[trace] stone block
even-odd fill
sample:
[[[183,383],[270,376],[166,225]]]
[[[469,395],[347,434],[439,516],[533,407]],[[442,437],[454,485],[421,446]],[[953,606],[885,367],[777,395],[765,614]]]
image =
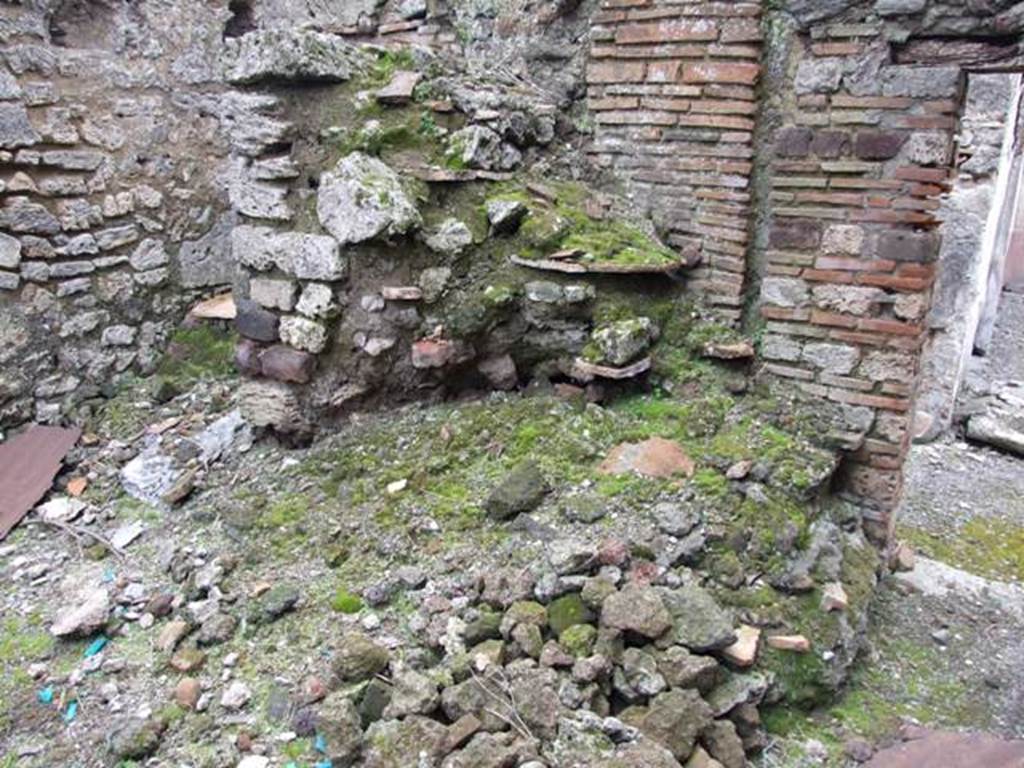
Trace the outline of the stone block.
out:
[[[814,134],[810,149],[811,153],[820,158],[833,159],[841,156],[847,152],[849,148],[850,138],[849,134],[843,131],[831,130],[817,130]]]
[[[875,381],[893,381],[908,384],[913,383],[915,370],[915,357],[899,352],[875,351],[867,354],[859,370],[860,375]]]
[[[901,96],[924,99],[952,98],[958,95],[962,75],[959,67],[954,65],[929,67],[902,65],[884,67],[880,74],[882,94],[886,96]]]
[[[137,328],[125,325],[114,325],[104,329],[101,336],[101,342],[103,346],[130,346],[134,343],[137,333]]]
[[[316,363],[316,357],[312,354],[279,344],[270,347],[262,352],[259,358],[261,373],[269,378],[284,382],[306,383],[311,379]]]
[[[815,286],[812,291],[814,304],[822,309],[838,313],[862,316],[869,314],[880,302],[885,296],[885,292],[877,288],[860,286],[827,284]]]
[[[311,82],[338,82],[348,80],[361,57],[358,50],[338,36],[308,29],[288,28],[259,30],[225,41],[226,80],[235,84],[249,84],[272,81]]]
[[[787,221],[777,220],[772,225],[769,236],[770,247],[778,249],[791,249],[808,250],[818,248],[821,242],[822,230],[821,225],[816,222],[804,220]]]
[[[776,133],[775,148],[776,155],[780,157],[806,157],[810,152],[814,133],[811,129],[802,127],[788,127],[780,130]]]
[[[236,299],[237,314],[235,320],[235,326],[240,335],[256,341],[269,342],[276,342],[279,338],[279,319],[277,315],[264,309],[251,300]]]
[[[0,103],[0,148],[11,149],[28,146],[38,143],[41,139],[29,120],[27,111],[24,105],[19,103]]]
[[[952,137],[948,133],[932,131],[916,132],[911,135],[906,146],[906,156],[909,161],[921,165],[947,166],[951,162],[952,146]]]
[[[204,287],[230,284],[237,268],[230,242],[232,229],[232,224],[227,216],[220,219],[210,230],[199,238],[183,241],[178,251],[177,259],[181,285],[186,288]]]
[[[10,199],[0,213],[0,230],[16,233],[25,233],[37,235],[53,235],[61,232],[61,224],[51,211],[43,205],[30,202],[28,198],[16,197]]]
[[[261,226],[242,225],[234,228],[231,234],[231,247],[233,258],[238,263],[258,271],[266,271],[276,266],[283,271],[301,279],[318,280],[339,280],[345,277],[347,270],[347,261],[341,254],[337,242],[331,237],[293,232],[279,232],[269,227]]]
[[[169,263],[170,258],[166,251],[163,241],[155,238],[147,238],[136,247],[129,260],[133,269],[143,271],[165,266]]]
[[[769,335],[764,338],[761,347],[761,353],[764,358],[772,360],[779,360],[789,362],[796,362],[800,360],[802,355],[802,346],[798,340],[790,336],[778,335]]]
[[[254,277],[250,280],[249,293],[250,299],[264,308],[288,312],[294,308],[297,289],[296,281],[259,277]]]
[[[359,152],[354,152],[340,160],[333,169],[322,174],[317,199],[317,213],[320,223],[341,244],[359,243],[379,237],[391,237],[405,234],[420,226],[422,220],[414,202],[406,193],[396,172],[378,159]],[[339,279],[313,276],[309,279]]]
[[[315,354],[320,352],[326,347],[327,339],[327,329],[321,324],[303,317],[290,316],[280,319],[280,337],[283,342],[297,349],[311,352]]]
[[[794,88],[797,94],[822,93],[831,93],[838,90],[843,74],[842,60],[834,57],[820,58],[806,58],[799,63],[794,83]]]
[[[907,140],[907,134],[902,132],[878,130],[858,131],[854,137],[854,155],[863,160],[887,160],[896,156]]]
[[[854,256],[861,254],[864,241],[864,229],[855,225],[830,225],[825,229],[822,240],[822,250],[827,254],[838,254]]]
[[[781,307],[796,307],[805,305],[809,297],[808,285],[802,280],[797,278],[777,277],[766,277],[762,284],[761,297],[763,303]]]
[[[802,356],[804,361],[825,372],[837,375],[846,375],[853,371],[860,359],[860,352],[857,348],[845,345],[820,342],[813,342],[805,345]]]
[[[139,237],[138,229],[133,225],[127,225],[107,229],[97,232],[95,236],[98,244],[101,250],[111,250],[137,241]]]
[[[886,17],[914,14],[923,10],[927,4],[927,0],[876,0],[875,7],[875,11],[879,16]]]
[[[333,291],[329,285],[317,283],[308,283],[303,289],[300,297],[296,306],[297,311],[301,314],[313,318],[324,318],[332,315],[337,311],[338,306],[335,300]]]
[[[875,256],[879,259],[899,262],[926,263],[932,262],[937,258],[939,250],[939,239],[937,234],[931,232],[895,231],[882,232],[877,239],[875,249]]]
[[[18,239],[6,234],[0,233],[0,268],[7,269],[15,269],[20,265],[22,256],[22,247],[21,243]]]

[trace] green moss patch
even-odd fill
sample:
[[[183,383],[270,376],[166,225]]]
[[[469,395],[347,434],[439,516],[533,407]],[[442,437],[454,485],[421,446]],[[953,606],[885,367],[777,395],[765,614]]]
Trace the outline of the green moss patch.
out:
[[[521,229],[525,247],[520,254],[524,258],[533,260],[542,259],[558,251],[578,251],[579,255],[571,260],[593,269],[608,268],[648,268],[653,271],[679,264],[679,256],[636,225],[622,219],[613,217],[597,219],[586,212],[584,205],[590,194],[581,184],[559,183],[553,186],[555,195],[553,201],[530,195],[528,191],[520,187],[507,188],[494,197],[498,199],[522,201],[531,210]]]
[[[204,325],[193,328],[183,328],[176,331],[169,341],[167,351],[158,366],[157,376],[168,380],[182,390],[201,380],[224,378],[234,374],[234,350],[237,337],[233,332],[224,330],[214,325]]]
[[[996,518],[973,518],[957,529],[939,533],[906,526],[900,528],[899,537],[911,543],[921,554],[944,562],[980,576],[1001,581],[1024,581],[1024,528],[1007,520]]]

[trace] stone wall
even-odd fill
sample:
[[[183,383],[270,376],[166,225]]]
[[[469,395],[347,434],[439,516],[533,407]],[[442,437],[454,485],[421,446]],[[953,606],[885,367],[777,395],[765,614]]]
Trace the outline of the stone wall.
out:
[[[627,183],[630,194],[645,206],[668,233],[669,242],[698,267],[691,273],[691,289],[729,318],[738,320],[744,299],[744,281],[751,206],[750,183],[756,108],[755,87],[760,73],[761,9],[759,2],[695,2],[682,4],[663,0],[605,0],[592,19],[590,61],[587,73],[589,105],[594,114],[595,137],[591,150],[594,161]]]
[[[765,329],[761,351],[767,372],[816,396],[847,407],[848,429],[833,438],[849,451],[844,490],[878,508],[881,521],[898,499],[922,348],[929,334],[926,322],[942,239],[941,200],[953,181],[951,170],[965,83],[963,63],[999,59],[1015,46],[967,39],[973,34],[1009,33],[1021,25],[1016,11],[993,6],[985,13],[920,2],[834,3],[827,7],[796,2],[770,19],[772,57],[763,118],[768,128],[762,150],[773,154],[767,176],[764,220],[753,261],[761,279],[761,311]],[[949,33],[966,39],[942,44]]]
[[[220,138],[217,100],[209,96],[217,78],[215,63],[225,13],[188,2],[166,0],[144,4],[68,2],[5,3],[0,9],[0,242],[0,427],[31,419],[53,421],[108,388],[116,373],[152,366],[184,308],[204,285],[229,283],[233,275],[218,243],[228,231],[218,225],[227,209],[215,179],[228,149]]]
[[[457,2],[450,0],[234,0],[211,6],[176,0],[137,3],[39,0],[0,8],[0,158],[4,198],[0,216],[0,423],[59,418],[95,395],[117,372],[149,368],[186,306],[205,290],[235,282],[242,336],[238,360],[260,397],[299,421],[339,403],[441,395],[453,388],[504,386],[573,376],[578,362],[636,372],[686,291],[733,324],[755,315],[765,373],[837,409],[842,421],[829,437],[848,451],[845,489],[885,511],[897,498],[924,346],[936,349],[944,297],[958,296],[956,270],[947,271],[930,319],[935,277],[966,245],[943,238],[955,168],[969,175],[992,130],[961,125],[967,68],[1016,65],[1024,13],[1012,1],[993,0],[978,8],[941,0],[731,2],[648,0]],[[356,177],[386,186],[387,211],[341,206]],[[599,339],[621,340],[644,337],[631,355],[600,356]],[[496,219],[502,206],[532,226],[505,230]],[[402,95],[386,95],[395,75],[408,70],[414,81]],[[353,231],[352,212],[381,225],[372,232]],[[632,326],[607,330],[626,305]],[[610,240],[623,253],[598,253]],[[530,252],[535,263],[508,266]]]

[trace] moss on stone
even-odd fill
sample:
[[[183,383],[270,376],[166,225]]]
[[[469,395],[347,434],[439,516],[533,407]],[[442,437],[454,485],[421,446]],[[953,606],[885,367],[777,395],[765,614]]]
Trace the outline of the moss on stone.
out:
[[[357,595],[340,586],[335,592],[331,601],[331,608],[336,612],[346,614],[355,614],[360,612],[364,606],[363,600]]]
[[[190,328],[177,329],[169,341],[167,351],[157,367],[157,374],[167,378],[184,390],[198,380],[226,378],[234,373],[234,350],[237,337],[234,333],[211,324]]]
[[[597,637],[597,629],[591,624],[575,624],[564,630],[559,637],[559,642],[566,652],[577,658],[582,658],[590,655],[593,650]]]
[[[548,605],[548,623],[554,633],[560,637],[571,627],[589,622],[594,620],[594,615],[576,592],[557,598]]]

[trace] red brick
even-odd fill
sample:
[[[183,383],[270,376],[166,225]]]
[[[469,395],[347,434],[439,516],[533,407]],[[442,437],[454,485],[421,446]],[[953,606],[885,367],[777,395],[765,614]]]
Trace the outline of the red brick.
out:
[[[639,99],[636,97],[604,97],[606,98],[590,99],[589,104],[590,108],[595,111],[635,109],[639,104]]]
[[[858,325],[858,318],[836,313],[825,312],[817,309],[811,311],[811,316],[810,320],[813,324],[818,325],[835,327],[854,328]]]
[[[751,19],[740,19],[738,20],[729,20],[722,23],[721,28],[721,35],[720,39],[722,43],[741,42],[759,42],[762,38],[761,27],[758,21]]]
[[[693,112],[705,113],[728,114],[753,115],[756,111],[756,106],[753,102],[733,100],[705,99],[694,103],[693,108]]]
[[[887,397],[846,390],[838,388],[830,388],[828,398],[835,401],[855,405],[860,405],[899,412],[908,412],[911,402],[907,399]]]
[[[747,118],[731,116],[707,115],[688,115],[684,116],[680,116],[679,125],[683,126],[734,129],[748,131],[753,130],[754,126],[754,121]]]
[[[860,54],[863,50],[863,44],[852,42],[829,42],[827,43],[815,43],[811,45],[811,50],[814,55],[823,57],[832,56],[846,56]]]
[[[708,63],[688,64],[684,66],[683,75],[683,82],[692,83],[731,83],[753,85],[757,80],[760,73],[760,66],[756,64],[738,63]]]
[[[648,67],[647,78],[648,82],[672,83],[678,79],[681,66],[680,61],[652,61]]]
[[[627,125],[675,125],[678,117],[673,113],[644,110],[625,110],[623,111],[611,111],[599,113],[596,117],[598,123],[604,124]]]
[[[900,211],[890,210],[870,209],[861,211],[852,211],[850,215],[851,221],[866,222],[921,225],[935,223],[935,218],[931,215],[914,211]]]
[[[865,202],[864,196],[852,193],[822,192],[807,191],[797,193],[796,198],[797,202],[802,203],[817,203],[847,207],[859,208],[864,206]]]
[[[932,113],[956,113],[958,110],[958,105],[956,101],[949,99],[945,100],[931,100],[920,102],[920,106],[927,112]]]
[[[873,382],[846,376],[839,376],[827,373],[821,373],[820,378],[821,382],[828,385],[845,389],[864,392],[868,392],[872,390],[874,386]]]
[[[845,94],[837,94],[832,97],[831,102],[833,107],[859,109],[907,109],[915,103],[912,99],[904,97],[864,96],[853,96]]]
[[[952,131],[956,129],[958,120],[955,116],[928,116],[905,115],[898,119],[897,124],[902,127],[918,130],[945,130]]]
[[[802,276],[806,279],[813,282],[819,282],[843,284],[850,284],[854,282],[854,274],[849,272],[827,270],[809,269],[805,269]]]
[[[792,321],[805,321],[809,319],[810,314],[807,309],[801,309],[785,308],[763,305],[760,310],[761,316],[769,320]]]
[[[898,179],[930,183],[941,183],[949,180],[949,171],[945,169],[927,168],[915,166],[902,166],[894,170],[894,176]]]
[[[624,45],[635,44],[673,42],[714,41],[719,38],[719,30],[716,23],[703,19],[675,19],[646,24],[632,24],[621,26],[616,30],[615,43]]]
[[[862,346],[872,346],[877,347],[889,345],[890,338],[884,335],[858,331],[841,329],[835,329],[828,334],[829,338],[850,344]]]
[[[942,194],[946,189],[942,186],[931,184],[922,184],[912,184],[908,190],[908,194],[918,197],[936,197]]]
[[[589,63],[587,70],[587,83],[617,83],[640,82],[644,80],[646,72],[646,64],[642,62],[599,61]]]
[[[860,320],[859,327],[860,330],[884,333],[889,334],[907,336],[917,336],[923,333],[924,329],[921,325],[905,323],[900,321],[883,319],[864,318]]]
[[[806,381],[812,381],[814,378],[814,373],[808,370],[792,366],[783,365],[772,363],[768,363],[764,366],[768,372],[778,376]]]
[[[687,99],[661,98],[643,98],[640,105],[645,109],[667,111],[685,112],[691,108],[691,101]]]
[[[748,86],[738,85],[710,84],[704,87],[704,94],[709,97],[716,98],[750,101],[756,101],[756,93],[754,89]]]
[[[864,260],[856,258],[830,257],[818,257],[815,263],[815,268],[823,270],[862,271],[888,272],[896,268],[896,262],[889,260]]]
[[[930,287],[931,280],[927,279],[904,277],[894,275],[862,274],[855,276],[858,284],[911,292],[918,292],[926,290]]]

